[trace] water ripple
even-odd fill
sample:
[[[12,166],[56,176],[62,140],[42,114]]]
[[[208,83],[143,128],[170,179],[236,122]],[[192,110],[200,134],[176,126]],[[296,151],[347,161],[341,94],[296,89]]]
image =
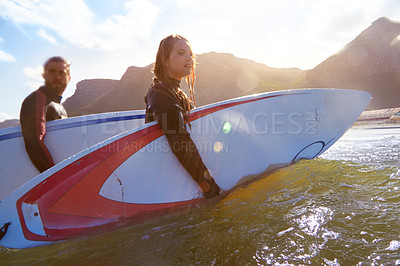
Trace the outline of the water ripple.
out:
[[[186,211],[93,237],[72,240],[49,246],[23,250],[0,249],[0,262],[6,265],[52,265],[56,264],[103,265],[273,265],[400,265],[399,253],[400,249],[400,129],[396,131],[375,130],[351,130],[321,158],[300,162],[267,175],[263,179],[236,190],[219,203]]]

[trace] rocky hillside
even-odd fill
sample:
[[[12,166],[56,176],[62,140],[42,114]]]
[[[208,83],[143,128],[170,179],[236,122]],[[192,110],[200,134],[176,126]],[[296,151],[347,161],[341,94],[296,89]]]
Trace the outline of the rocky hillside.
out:
[[[375,22],[341,50],[340,52],[332,56],[311,70],[307,71],[307,84],[311,87],[333,87],[355,89],[371,92],[373,98],[368,108],[373,109],[396,107],[400,106],[400,24],[392,21],[386,18],[379,18]]]
[[[387,18],[379,18],[340,51],[327,59],[313,69],[305,71],[295,68],[273,68],[245,59],[237,58],[231,54],[215,53],[210,53],[198,55],[197,74],[195,95],[198,106],[217,101],[254,93],[292,88],[311,87],[343,88],[361,90],[370,92],[373,98],[367,109],[378,109],[400,107],[400,23],[392,21]],[[85,114],[125,110],[144,109],[144,97],[147,89],[151,83],[153,64],[145,67],[130,66],[120,80],[110,80],[104,79],[84,80],[78,83],[74,95],[67,99],[64,104],[70,116]]]
[[[231,54],[215,53],[199,54],[197,60],[195,92],[196,102],[198,106],[213,102],[260,92],[298,87],[303,87],[305,84],[305,71],[296,68],[284,69],[271,68],[261,64],[245,59],[237,58]],[[145,67],[129,67],[120,80],[85,80],[78,83],[76,93],[66,100],[64,105],[70,116],[92,113],[138,109],[145,109],[144,98],[146,91],[152,81],[153,76],[152,72],[153,64]],[[182,88],[185,89],[185,82],[182,82]]]
[[[119,80],[99,79],[95,79],[91,80],[83,80],[77,83],[77,87],[75,91],[73,96],[67,99],[63,104],[71,114],[68,115],[71,116],[78,114],[85,114],[96,113],[100,112],[95,110],[99,105],[98,100],[104,97],[108,93],[116,88],[119,83]]]
[[[10,120],[6,120],[2,122],[0,122],[0,129],[5,128],[17,126],[21,125],[19,123],[19,119],[8,119]]]
[[[222,100],[254,93],[292,88],[309,87],[343,88],[361,90],[370,92],[373,98],[367,109],[378,109],[396,107],[400,106],[400,23],[392,21],[386,18],[379,18],[339,52],[324,61],[313,69],[306,71],[295,68],[273,68],[245,59],[237,58],[231,54],[215,53],[210,53],[198,55],[196,90],[197,105],[201,105]],[[120,80],[85,80],[77,84],[77,89],[74,95],[67,99],[64,105],[70,115],[76,115],[112,111],[138,109],[144,109],[144,102],[143,98],[152,80],[152,72],[153,64],[145,67],[129,67]]]

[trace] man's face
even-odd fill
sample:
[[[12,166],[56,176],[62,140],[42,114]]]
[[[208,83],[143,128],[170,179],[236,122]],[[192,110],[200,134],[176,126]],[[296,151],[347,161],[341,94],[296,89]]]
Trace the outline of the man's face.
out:
[[[43,77],[45,81],[45,86],[52,91],[57,94],[61,96],[62,96],[63,93],[69,82],[71,77],[70,76],[67,65],[65,63],[59,62],[50,62],[45,70],[43,74]]]

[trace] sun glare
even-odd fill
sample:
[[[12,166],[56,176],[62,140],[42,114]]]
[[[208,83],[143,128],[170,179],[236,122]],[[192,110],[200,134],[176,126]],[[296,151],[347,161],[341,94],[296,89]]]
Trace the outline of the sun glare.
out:
[[[399,35],[393,39],[391,43],[391,46],[395,46],[400,44],[400,35]]]

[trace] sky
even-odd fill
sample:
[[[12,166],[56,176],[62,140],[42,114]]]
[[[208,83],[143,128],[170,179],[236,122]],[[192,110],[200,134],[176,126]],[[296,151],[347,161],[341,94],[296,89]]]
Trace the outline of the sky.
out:
[[[400,1],[395,0],[208,0],[32,0],[0,0],[0,122],[6,119],[19,118],[19,111],[23,99],[42,84],[43,63],[51,56],[60,55],[71,61],[71,80],[63,96],[63,101],[74,94],[77,83],[82,80],[99,78],[120,79],[129,66],[146,66],[154,62],[159,43],[165,37],[171,34],[180,34],[188,39],[195,53],[199,54],[213,52],[230,53],[240,58],[246,58],[271,67],[284,68],[296,67],[304,70],[311,69],[337,52],[380,17],[386,17],[396,22],[400,22]]]

